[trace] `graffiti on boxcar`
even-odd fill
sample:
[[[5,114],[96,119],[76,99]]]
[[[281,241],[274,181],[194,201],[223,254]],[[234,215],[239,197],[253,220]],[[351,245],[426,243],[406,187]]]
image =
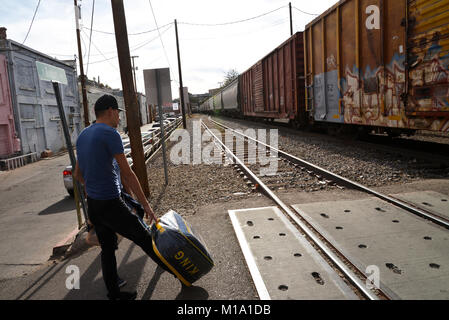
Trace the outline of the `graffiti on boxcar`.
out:
[[[347,67],[345,73],[346,77],[343,82],[342,86],[343,90],[344,113],[345,123],[362,124],[368,125],[402,127],[406,125],[400,111],[404,106],[401,100],[401,96],[404,91],[405,79],[405,72],[401,65],[403,61],[403,57],[397,56],[390,65],[385,68],[381,67],[373,71],[367,69],[361,81],[359,75],[357,68],[351,70]]]
[[[402,96],[406,90],[406,74],[404,66],[404,56],[395,55],[391,63],[384,68],[383,66],[371,71],[369,67],[361,77],[358,69],[354,66],[352,71],[348,66],[345,71],[345,77],[342,81],[342,91],[341,96],[343,100],[345,123],[406,128],[425,129],[443,131],[449,131],[449,117],[433,117],[431,113],[426,117],[413,115],[412,112],[428,112],[449,111],[449,54],[441,57],[441,46],[433,45],[423,55],[416,60],[409,73],[411,88],[408,98],[406,110]]]
[[[449,54],[440,58],[442,47],[437,44],[433,44],[426,53],[421,56],[417,55],[413,58],[414,62],[410,75],[411,86],[413,87],[413,93],[411,96],[411,109],[414,111],[449,111]]]

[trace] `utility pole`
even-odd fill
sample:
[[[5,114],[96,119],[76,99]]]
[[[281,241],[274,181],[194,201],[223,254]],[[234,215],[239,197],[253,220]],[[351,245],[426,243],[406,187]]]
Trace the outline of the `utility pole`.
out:
[[[290,22],[290,33],[292,37],[293,34],[293,28],[292,13],[292,9],[291,2],[289,2],[289,6]]]
[[[76,33],[77,37],[78,51],[80,70],[80,74],[81,88],[83,101],[84,121],[85,127],[88,127],[90,125],[88,105],[87,95],[86,88],[84,71],[82,54],[80,34],[79,20],[80,18],[80,8],[77,4],[77,0],[74,0],[75,17],[76,23]]]
[[[123,93],[126,109],[127,124],[131,147],[131,153],[133,161],[133,169],[137,176],[142,187],[144,193],[147,198],[150,194],[147,173],[141,136],[138,103],[135,89],[133,83],[131,62],[129,46],[123,0],[111,0],[115,33],[118,55]]]
[[[176,42],[177,49],[178,65],[179,75],[180,87],[179,92],[180,90],[180,99],[182,111],[183,119],[183,128],[185,129],[187,128],[186,123],[186,119],[184,101],[183,85],[182,78],[181,62],[180,57],[179,43],[178,36],[177,21],[175,18],[174,22],[175,26]]]
[[[165,180],[165,185],[168,185],[168,179],[167,164],[165,142],[165,137],[164,122],[162,118],[163,111],[162,109],[161,90],[160,86],[161,88],[159,73],[159,69],[156,69],[156,73],[157,93],[157,100],[158,106],[159,120],[161,132],[161,137],[160,135],[161,140],[162,150],[164,168]]]
[[[138,56],[131,56],[132,62],[132,66],[134,81],[134,85],[136,93],[137,93],[136,76],[136,72],[135,63],[134,59],[140,57]]]
[[[135,63],[134,59],[139,57],[137,56],[131,56],[132,62],[132,66],[134,82],[134,86],[136,97],[138,102],[139,114],[139,120],[141,124],[143,123],[142,118],[141,111],[141,107],[138,95],[136,79],[136,72],[137,68],[135,67]]]

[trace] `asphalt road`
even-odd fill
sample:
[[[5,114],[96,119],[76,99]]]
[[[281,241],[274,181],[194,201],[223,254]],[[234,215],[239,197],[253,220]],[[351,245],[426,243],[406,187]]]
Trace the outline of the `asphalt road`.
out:
[[[52,250],[54,246],[65,239],[77,226],[77,219],[74,201],[65,190],[62,178],[62,171],[70,163],[68,153],[63,155],[39,161],[11,171],[0,171],[0,281],[24,276],[45,265],[52,254]]]
[[[202,236],[214,260],[214,268],[190,288],[182,287],[180,281],[160,268],[146,255],[142,249],[127,239],[123,239],[116,254],[119,275],[129,283],[122,290],[137,290],[137,300],[258,300],[257,294],[238,243],[227,212],[227,208],[239,208],[243,205],[252,206],[269,204],[268,200],[256,197],[250,201],[209,205],[201,207],[195,215],[189,216],[188,220]],[[99,247],[92,247],[62,261],[47,263],[28,275],[6,280],[0,280],[0,300],[99,300],[106,299],[106,291],[101,270],[101,256]],[[76,272],[79,276],[79,288],[75,287],[70,279]]]

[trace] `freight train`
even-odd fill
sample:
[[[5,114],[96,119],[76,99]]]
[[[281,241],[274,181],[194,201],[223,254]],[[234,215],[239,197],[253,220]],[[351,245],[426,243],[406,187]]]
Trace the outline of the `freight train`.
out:
[[[324,127],[330,130],[348,130],[384,132],[390,135],[412,134],[417,130],[428,130],[449,133],[449,0],[342,0],[307,25],[304,31],[295,34],[239,76],[230,84],[201,104],[200,112],[228,114],[246,118],[283,119],[298,127]]]

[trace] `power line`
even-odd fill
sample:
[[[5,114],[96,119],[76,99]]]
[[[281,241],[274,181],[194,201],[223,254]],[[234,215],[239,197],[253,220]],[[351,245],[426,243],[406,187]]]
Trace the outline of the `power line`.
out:
[[[159,38],[159,36],[156,37],[149,40],[145,40],[144,42],[140,42],[140,43],[130,48],[130,52],[133,52],[138,50]],[[104,62],[108,60],[111,60],[118,57],[117,55],[113,56],[113,57],[97,61],[91,62],[88,64],[94,64]],[[72,57],[75,55],[73,54],[69,54],[51,53],[47,53],[50,55],[57,56]],[[116,49],[115,51],[105,52],[104,53],[92,54],[89,56],[103,56],[104,58],[104,55],[109,54],[116,53]],[[161,36],[165,33],[171,28],[173,23],[171,23],[166,25],[166,26],[170,26],[169,27],[162,31]],[[84,44],[84,38],[81,38],[81,39]],[[87,34],[83,31],[85,35]]]
[[[131,48],[130,49],[130,53],[138,50],[159,38],[159,36],[152,38],[152,39],[141,43]],[[116,55],[112,57],[108,58],[105,57],[104,54],[98,54],[101,55],[106,59],[102,60],[96,61],[90,63],[91,65],[103,62],[117,58],[118,56]],[[171,24],[169,27],[164,30],[161,34],[162,35],[166,32],[171,28]],[[114,52],[110,52],[108,53],[112,53]],[[106,54],[108,54],[107,52]]]
[[[309,13],[297,8],[293,6],[292,6],[293,8],[300,12],[304,14],[315,16],[317,16],[320,14]]]
[[[140,35],[153,32],[163,28],[169,25],[173,24],[173,22],[170,22],[158,28],[145,31],[134,33],[128,33],[128,36]],[[115,33],[106,31],[91,29],[92,28],[82,27],[85,29],[91,30],[91,31],[104,34],[115,35]]]
[[[261,14],[253,17],[235,21],[220,23],[214,24],[202,23],[182,22],[178,22],[178,24],[182,24],[196,26],[219,26],[230,25],[250,21],[264,16],[280,10],[288,6],[285,5],[278,8]],[[173,21],[160,27],[156,26],[158,28],[145,31],[134,33],[128,33],[128,36],[139,35],[156,31],[158,31],[168,25],[173,24]],[[114,32],[103,31],[85,27],[83,25],[83,28],[91,31],[106,34],[115,35]],[[294,8],[300,11],[307,14],[316,15],[314,14],[307,13],[296,8]],[[153,15],[154,18],[154,13],[150,0],[150,5],[152,9]]]
[[[162,36],[159,29],[156,18],[151,2],[151,0],[149,0],[149,2],[151,9],[152,13],[156,26],[157,29],[159,34],[159,38],[161,42],[162,46],[167,62],[169,66],[169,69],[172,74],[173,80],[174,78],[168,57],[163,41]]]
[[[277,11],[286,7],[287,7],[285,4],[284,6],[277,8],[277,9],[266,12],[257,16],[241,20],[236,21],[228,22],[213,24],[194,23],[186,22],[178,22],[179,24],[183,24],[195,26],[221,26],[235,24],[245,22],[259,18]]]
[[[290,20],[286,19],[280,19],[275,21],[271,24],[264,27],[259,27],[246,32],[242,32],[230,34],[221,34],[217,36],[212,36],[200,38],[183,38],[184,41],[188,41],[213,40],[224,39],[229,38],[245,36],[250,35],[248,34],[260,33],[260,31],[265,30],[276,27],[285,23]]]
[[[82,44],[83,48],[82,52],[83,54],[82,53],[82,58],[85,59],[87,54],[87,46],[85,42],[83,37],[80,37]]]
[[[94,14],[95,0],[93,0],[92,8],[91,23],[91,29],[89,37],[89,42],[88,57],[86,73],[86,77],[88,76],[88,72],[90,57],[91,42],[92,36],[92,31],[94,16]]]
[[[28,31],[24,40],[22,43],[23,45],[27,39],[28,36],[30,32],[36,15],[40,4],[41,0],[39,0],[35,9],[35,11],[30,25]]]
[[[114,58],[106,58],[106,57],[101,51],[95,44],[92,40],[92,43],[96,49],[105,59],[104,61],[108,61],[112,67],[116,69],[117,70],[119,70],[116,65],[115,65],[111,63],[109,61],[110,60]],[[86,36],[88,35],[83,31],[85,30],[82,30],[85,35]]]
[[[135,51],[145,46],[151,42],[159,38],[160,37],[170,29],[171,29],[172,25],[171,23],[168,28],[167,28],[161,33],[158,34],[160,35],[150,40],[138,45],[131,49],[131,51]]]

